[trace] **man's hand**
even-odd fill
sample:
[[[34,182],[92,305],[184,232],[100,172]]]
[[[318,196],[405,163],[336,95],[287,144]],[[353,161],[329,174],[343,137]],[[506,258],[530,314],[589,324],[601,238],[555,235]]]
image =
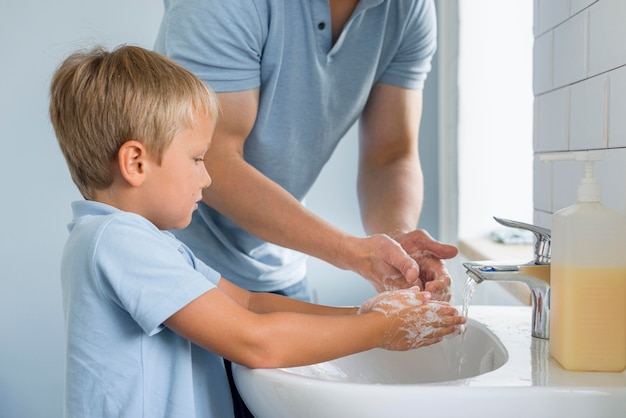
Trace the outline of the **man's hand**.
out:
[[[416,261],[419,267],[419,281],[417,284],[423,290],[429,291],[432,295],[433,300],[450,301],[451,297],[451,278],[445,266],[443,260],[455,257],[458,253],[458,249],[454,245],[445,244],[433,239],[425,230],[416,230],[406,233],[398,234],[393,237],[402,247],[407,253],[411,257]]]
[[[448,302],[451,298],[451,279],[442,259],[454,258],[459,253],[455,246],[441,243],[435,240],[424,230],[415,230],[410,232],[390,235],[376,234],[364,239],[358,239],[352,245],[356,248],[358,263],[352,269],[368,280],[378,292],[401,289],[405,289],[415,286],[432,294],[433,300],[444,301]]]
[[[397,241],[384,234],[377,234],[364,238],[354,238],[348,245],[352,252],[348,268],[356,272],[370,282],[378,292],[400,289],[407,289],[414,286],[424,287],[420,279],[419,266],[415,260],[411,258]]]

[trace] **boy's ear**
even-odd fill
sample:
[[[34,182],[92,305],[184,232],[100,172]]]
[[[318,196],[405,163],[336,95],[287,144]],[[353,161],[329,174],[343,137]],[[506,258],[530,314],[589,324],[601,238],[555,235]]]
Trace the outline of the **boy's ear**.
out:
[[[145,147],[141,142],[135,140],[131,140],[124,143],[120,148],[118,152],[118,164],[121,175],[130,185],[135,187],[141,185],[145,178],[146,169],[145,165],[147,161],[147,151]]]

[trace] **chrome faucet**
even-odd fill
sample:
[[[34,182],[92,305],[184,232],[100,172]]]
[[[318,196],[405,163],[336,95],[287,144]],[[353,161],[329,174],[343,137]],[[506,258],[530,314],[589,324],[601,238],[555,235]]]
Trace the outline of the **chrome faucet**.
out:
[[[533,270],[541,266],[550,266],[550,250],[551,230],[521,222],[493,217],[496,221],[504,226],[528,230],[535,234],[534,260],[524,263],[509,263],[493,261],[480,261],[463,263],[469,277],[478,283],[485,281],[513,281],[526,283],[530,289],[533,309],[532,314],[532,336],[538,338],[549,339],[549,297],[550,287],[548,282],[533,274]]]

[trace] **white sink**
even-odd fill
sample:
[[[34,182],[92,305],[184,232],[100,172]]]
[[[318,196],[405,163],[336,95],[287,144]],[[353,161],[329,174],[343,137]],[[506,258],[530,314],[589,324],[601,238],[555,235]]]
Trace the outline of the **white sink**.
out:
[[[578,373],[564,371],[548,354],[548,341],[530,338],[530,307],[471,306],[469,320],[463,342],[462,336],[447,337],[439,344],[406,352],[374,350],[311,366],[280,369],[251,369],[238,365],[233,368],[236,383],[245,402],[257,418],[289,418],[312,417],[328,418],[375,417],[409,418],[422,416],[437,417],[560,417],[576,418],[597,417],[626,417],[626,373]]]
[[[496,336],[480,323],[470,320],[464,336],[447,337],[439,344],[405,352],[400,352],[375,349],[315,365],[266,371],[269,374],[281,374],[286,373],[319,380],[363,384],[421,384],[442,382],[468,378],[497,369],[505,363],[508,357],[505,349]],[[308,384],[308,379],[301,379],[304,384]],[[466,356],[461,357],[463,351]]]

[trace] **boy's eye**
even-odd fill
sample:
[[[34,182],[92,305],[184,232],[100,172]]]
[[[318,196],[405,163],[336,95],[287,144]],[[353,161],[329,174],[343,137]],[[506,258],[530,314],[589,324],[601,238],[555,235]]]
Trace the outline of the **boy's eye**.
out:
[[[197,162],[203,162],[204,160],[205,159],[201,157],[198,157],[194,158],[194,161]]]

